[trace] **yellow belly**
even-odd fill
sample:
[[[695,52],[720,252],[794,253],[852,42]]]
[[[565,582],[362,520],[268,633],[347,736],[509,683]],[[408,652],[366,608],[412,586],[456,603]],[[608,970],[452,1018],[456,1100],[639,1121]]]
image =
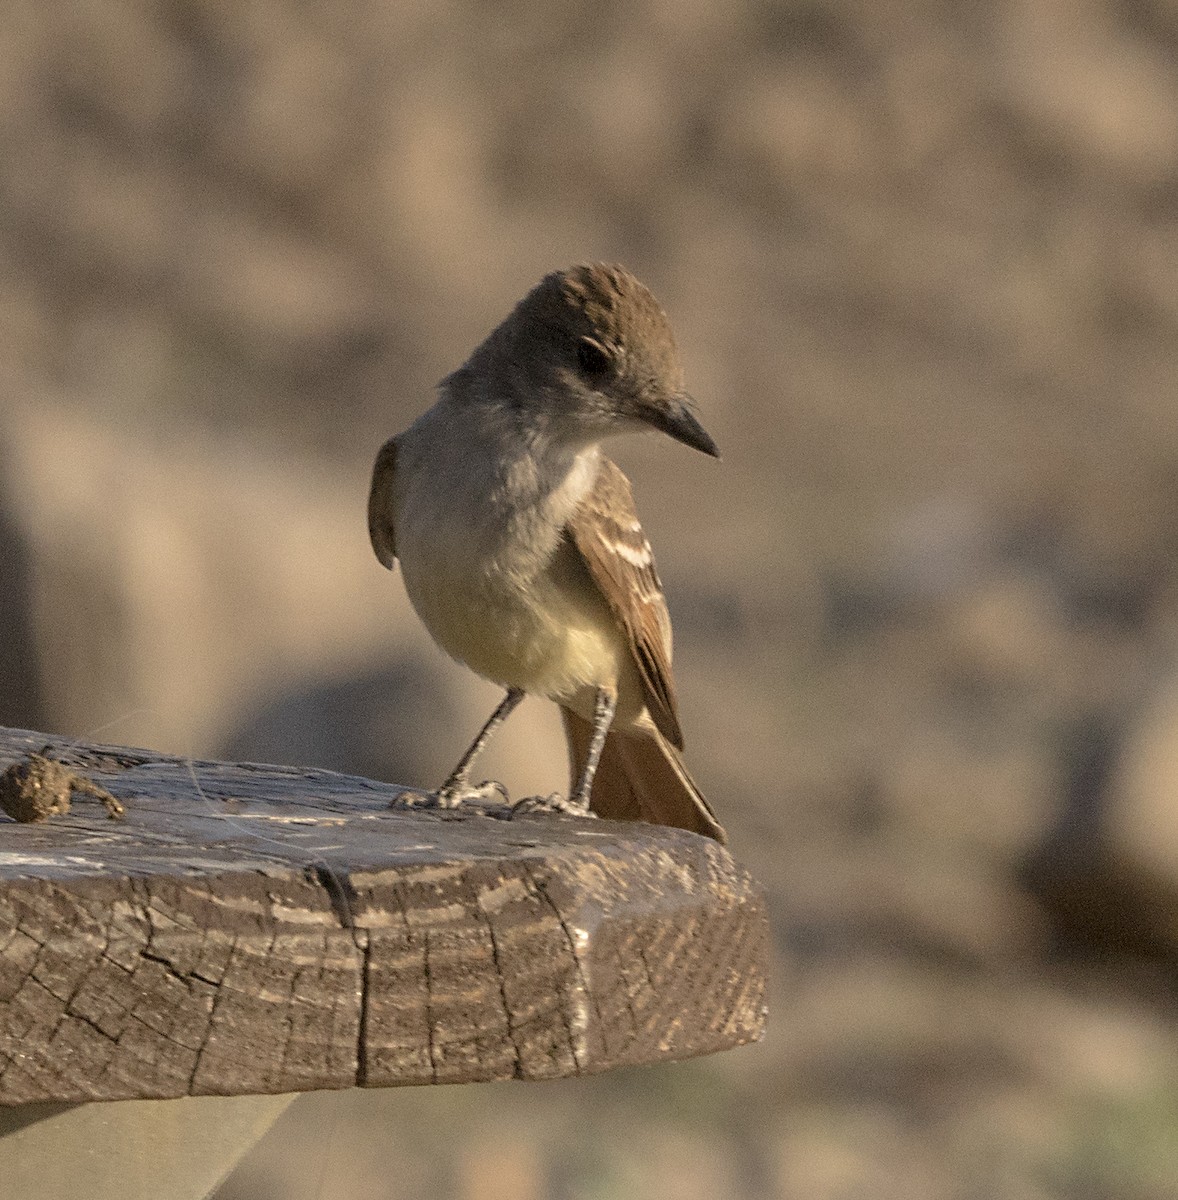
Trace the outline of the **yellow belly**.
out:
[[[526,582],[481,574],[459,575],[434,567],[420,574],[403,560],[405,582],[413,606],[439,647],[480,675],[502,685],[545,696],[580,710],[586,702],[592,714],[592,694],[599,686],[616,690],[629,659],[625,636],[579,561],[572,561],[568,555],[577,553],[570,548],[560,550],[546,569]]]

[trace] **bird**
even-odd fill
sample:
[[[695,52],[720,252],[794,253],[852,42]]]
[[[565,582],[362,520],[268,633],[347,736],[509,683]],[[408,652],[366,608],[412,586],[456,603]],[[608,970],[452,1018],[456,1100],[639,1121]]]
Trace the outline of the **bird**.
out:
[[[727,834],[681,759],[684,741],[672,671],[672,630],[662,585],[624,473],[602,450],[602,442],[619,435],[654,430],[715,459],[720,451],[695,414],[670,321],[650,290],[623,266],[588,262],[546,274],[438,389],[436,402],[405,430],[385,442],[376,456],[368,500],[368,533],[378,561],[391,570],[398,562],[409,601],[435,642],[451,657],[505,689],[505,696],[429,803],[451,809],[505,792],[499,783],[472,783],[474,760],[526,694],[547,698],[559,706],[569,749],[570,793],[526,798],[512,812],[558,812],[676,826],[725,842]]]

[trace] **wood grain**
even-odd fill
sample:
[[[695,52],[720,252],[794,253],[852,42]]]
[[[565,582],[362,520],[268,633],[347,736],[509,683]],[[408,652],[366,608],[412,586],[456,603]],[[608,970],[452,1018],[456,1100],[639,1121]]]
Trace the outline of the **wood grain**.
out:
[[[284,1092],[331,1088],[565,1076],[713,1052],[758,1038],[764,1029],[767,925],[761,892],[718,843],[675,829],[601,821],[389,810],[396,786],[320,770],[180,760],[147,752],[62,741],[49,754],[110,791],[127,806],[125,819],[111,822],[100,804],[76,798],[71,812],[36,826],[0,819],[0,1104]],[[47,735],[0,729],[0,769],[47,745]]]

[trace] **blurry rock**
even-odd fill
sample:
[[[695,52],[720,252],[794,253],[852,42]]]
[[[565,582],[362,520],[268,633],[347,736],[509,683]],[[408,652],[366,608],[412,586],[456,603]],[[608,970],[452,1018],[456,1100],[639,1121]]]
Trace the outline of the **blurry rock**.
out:
[[[840,1200],[845,1197],[869,1195],[875,1200],[935,1200],[946,1195],[947,1179],[922,1140],[881,1106],[860,1104],[847,1115],[834,1118],[829,1108],[819,1106],[804,1112],[783,1131],[775,1155],[777,1194],[787,1198],[805,1197],[809,1200]]]
[[[948,617],[947,641],[955,670],[965,684],[992,692],[1022,688],[1043,687],[1064,690],[1070,654],[1075,640],[1049,587],[1034,575],[1000,571],[960,597]]]
[[[1159,698],[1134,730],[1126,731],[1121,720],[1094,714],[1071,725],[1060,745],[1065,773],[1062,805],[1056,825],[1023,864],[1024,879],[1052,917],[1062,947],[1085,954],[1143,956],[1178,966],[1178,690]]]
[[[287,678],[365,667],[396,625],[395,601],[368,549],[363,516],[365,469],[358,463],[348,470],[290,456],[263,444],[212,438],[183,427],[110,426],[48,397],[37,403],[11,403],[0,428],[11,465],[13,511],[30,546],[37,639],[47,716],[58,729],[81,735],[111,727],[111,735],[179,753],[210,752],[228,730],[229,720],[251,697],[271,693]]]
[[[337,681],[312,680],[304,687],[290,686],[245,716],[218,749],[218,756],[229,760],[311,765],[401,783],[427,786],[441,781],[453,766],[439,733],[452,728],[462,720],[453,696],[438,678],[437,671],[420,658],[407,658]]]
[[[1178,680],[1171,679],[1129,735],[1110,783],[1107,836],[1110,857],[1135,883],[1150,907],[1143,916],[1178,964]]]
[[[458,1164],[459,1184],[456,1194],[463,1200],[540,1200],[549,1193],[545,1185],[543,1163],[534,1137],[521,1136],[508,1143],[483,1139],[467,1147]]]
[[[858,103],[838,73],[792,63],[789,68],[758,74],[750,73],[740,81],[727,117],[727,131],[746,171],[758,171],[777,181],[795,180],[799,175],[862,185],[862,177],[876,166],[880,146],[872,128],[873,114]]]
[[[1060,145],[1097,166],[1138,183],[1152,184],[1171,176],[1178,145],[1178,92],[1171,57],[1164,49],[1126,35],[1117,25],[1110,6],[1091,4],[1040,4],[1013,5],[1005,10],[1000,44],[1005,56],[1003,73],[1011,101],[1033,122],[1044,144]]]
[[[0,442],[0,632],[0,725],[33,729],[40,728],[46,718],[41,693],[40,672],[35,645],[30,553],[26,535],[12,515],[10,498],[4,494],[4,487],[11,479],[4,456],[4,447]]]
[[[835,851],[814,847],[790,856],[787,910],[780,922],[786,941],[803,956],[869,954],[878,949],[933,964],[973,965],[1027,962],[1041,943],[1042,921],[1032,906],[1011,887],[1003,871],[985,868],[975,859],[930,842],[919,845],[873,837],[860,844],[844,844]]]

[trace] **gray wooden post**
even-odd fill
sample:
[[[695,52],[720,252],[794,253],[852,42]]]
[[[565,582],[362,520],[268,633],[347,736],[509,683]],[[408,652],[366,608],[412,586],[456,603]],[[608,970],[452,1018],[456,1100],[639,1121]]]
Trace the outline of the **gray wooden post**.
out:
[[[103,1198],[87,1160],[98,1144],[108,1165],[123,1154],[122,1198],[140,1154],[130,1131],[151,1127],[158,1160],[171,1164],[169,1197],[204,1195],[279,1112],[288,1095],[316,1089],[559,1077],[709,1053],[756,1039],[763,1031],[767,929],[762,893],[720,845],[682,830],[601,821],[393,811],[398,787],[327,771],[181,760],[144,751],[62,742],[47,752],[72,775],[117,795],[127,812],[113,821],[92,790],[74,790],[69,812],[35,825],[0,819],[0,1106],[9,1106],[0,1146],[0,1176],[12,1181],[38,1157],[38,1138],[85,1174],[78,1195]],[[24,761],[51,740],[46,735],[0,729],[0,769]],[[201,1151],[201,1107],[149,1103],[183,1097],[240,1097],[239,1107],[205,1104],[210,1129],[234,1130]]]

